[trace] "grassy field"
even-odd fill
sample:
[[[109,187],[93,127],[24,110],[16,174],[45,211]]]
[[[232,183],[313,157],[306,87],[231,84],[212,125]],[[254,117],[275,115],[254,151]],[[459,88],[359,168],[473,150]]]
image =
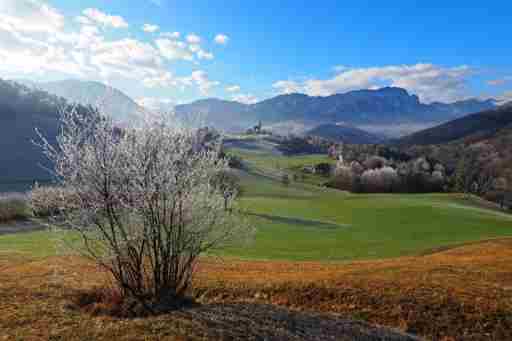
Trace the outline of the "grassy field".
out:
[[[424,254],[433,249],[443,248],[480,240],[512,236],[512,216],[488,208],[475,198],[468,199],[456,194],[351,194],[295,181],[286,186],[272,176],[274,162],[281,164],[287,169],[325,160],[324,156],[312,155],[287,157],[256,152],[234,151],[243,155],[249,167],[249,172],[240,172],[243,188],[242,207],[250,216],[257,230],[254,242],[239,248],[224,249],[219,255],[235,258],[310,261],[331,261],[384,258]],[[0,253],[14,252],[44,256],[55,254],[54,237],[48,231],[15,235],[0,236]]]
[[[310,321],[300,322],[295,312],[330,314],[343,318],[360,320],[389,327],[435,340],[512,340],[512,237],[512,217],[477,198],[453,194],[400,194],[356,195],[312,185],[316,181],[281,183],[275,172],[291,172],[302,165],[325,161],[321,155],[287,158],[275,154],[242,151],[248,170],[239,172],[244,192],[241,203],[257,228],[256,240],[249,245],[220,252],[226,258],[206,257],[200,261],[192,295],[202,304],[194,310],[184,310],[147,318],[128,319],[109,315],[109,305],[115,305],[115,298],[92,299],[109,281],[107,274],[84,258],[61,254],[67,249],[60,242],[59,234],[45,231],[0,235],[0,340],[180,340],[263,339],[276,334],[275,340],[282,339],[283,332],[294,334],[297,322],[303,328],[316,327]],[[288,309],[284,325],[276,323],[277,307]],[[73,236],[68,234],[67,241],[74,241]],[[324,320],[333,315],[322,315]]]
[[[430,249],[478,240],[512,235],[512,216],[484,208],[480,208],[476,199],[466,200],[459,195],[443,194],[416,195],[406,194],[355,195],[327,189],[313,188],[302,185],[284,186],[271,179],[244,179],[245,189],[243,201],[243,207],[255,217],[254,221],[258,228],[256,240],[250,247],[228,250],[223,254],[236,257],[267,259],[312,260],[347,260],[392,257],[425,253]]]
[[[327,163],[334,164],[335,161],[322,154],[313,154],[286,156],[280,155],[274,152],[266,150],[250,150],[238,148],[233,148],[229,150],[230,154],[237,156],[249,162],[251,167],[270,174],[274,174],[278,172],[285,172],[291,175],[295,174],[300,175],[300,181],[307,184],[320,185],[326,182],[328,179],[322,176],[302,173],[301,170],[305,165],[314,165],[320,163]]]
[[[512,216],[488,208],[477,198],[469,198],[456,194],[352,194],[311,185],[307,183],[293,183],[288,186],[260,174],[271,174],[278,164],[280,169],[293,170],[305,165],[328,161],[323,155],[308,155],[288,157],[256,151],[236,150],[233,152],[245,159],[250,172],[241,178],[244,188],[243,207],[254,216],[258,231],[255,242],[252,246],[224,251],[225,255],[248,258],[303,260],[342,260],[384,258],[425,253],[432,249],[474,241],[512,235]]]

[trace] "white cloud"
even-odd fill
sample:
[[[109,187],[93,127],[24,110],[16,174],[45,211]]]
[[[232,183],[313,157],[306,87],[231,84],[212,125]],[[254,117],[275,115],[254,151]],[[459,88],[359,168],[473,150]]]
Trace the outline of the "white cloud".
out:
[[[84,25],[93,25],[93,23],[88,17],[82,16],[76,16],[74,20],[78,23]]]
[[[178,41],[166,39],[157,39],[155,42],[162,56],[169,60],[186,60],[190,61],[193,60],[193,55],[187,50],[187,46],[185,43]]]
[[[186,39],[188,43],[193,44],[199,44],[201,42],[201,38],[197,35],[192,33],[192,34],[187,35]]]
[[[176,103],[172,99],[166,98],[147,97],[143,97],[135,100],[136,103],[143,107],[156,112],[165,112],[172,111]]]
[[[150,0],[150,2],[157,6],[162,6],[162,0]]]
[[[310,79],[300,83],[292,81],[280,81],[273,84],[274,88],[278,89],[282,93],[301,92],[314,96],[325,96],[357,89],[364,89],[385,86],[391,86],[402,87],[419,96],[422,101],[427,102],[438,101],[449,102],[465,98],[467,94],[466,82],[473,71],[469,66],[447,67],[423,63],[412,65],[396,65],[380,67],[360,68],[349,68],[341,71],[335,77],[328,79]]]
[[[202,59],[210,60],[214,58],[214,55],[210,52],[204,51],[199,44],[190,44],[189,47],[188,47],[191,52],[196,54],[197,58],[201,60]]]
[[[40,0],[0,0],[0,77],[9,78],[24,76],[57,77],[73,77],[89,79],[99,79],[105,82],[118,79],[139,82],[147,87],[173,87],[183,89],[187,87],[195,87],[204,95],[221,83],[209,79],[205,71],[194,71],[188,76],[177,76],[168,69],[167,61],[179,59],[193,62],[197,59],[211,59],[214,55],[201,49],[199,43],[194,44],[179,41],[179,32],[167,32],[160,34],[170,37],[158,39],[152,42],[146,42],[131,38],[119,38],[113,39],[101,28],[110,27],[119,28],[129,26],[122,17],[109,15],[92,8],[84,10],[81,15],[69,19],[80,24],[76,30],[76,25],[67,27],[64,16],[57,10]],[[187,40],[199,42],[199,37],[193,36]],[[156,28],[146,26],[150,31]]]
[[[226,90],[226,91],[234,93],[235,92],[239,92],[241,88],[240,87],[239,85],[231,85],[233,86],[229,86],[225,88]]]
[[[0,24],[2,28],[17,32],[40,33],[55,33],[62,29],[64,25],[64,16],[57,10],[41,1],[35,0],[2,0],[0,3]]]
[[[277,89],[280,94],[289,94],[293,93],[304,92],[304,90],[303,86],[298,83],[294,81],[287,81],[281,80],[283,81],[278,81],[274,83],[273,82],[272,88]]]
[[[56,43],[68,43],[76,40],[77,35],[69,35],[62,32],[64,25],[64,17],[54,8],[40,1],[32,0],[1,0],[0,5],[0,70],[4,75],[15,76],[22,74],[43,74],[50,71],[75,75],[82,75],[80,67],[72,57],[68,54],[66,48]]]
[[[258,98],[251,94],[239,94],[232,96],[232,98],[235,101],[246,104],[253,104],[258,102],[259,101]]]
[[[83,15],[95,23],[100,24],[106,27],[119,28],[126,28],[129,26],[123,17],[114,15],[110,15],[103,12],[95,8],[88,8],[83,11]]]
[[[211,52],[207,52],[201,49],[197,52],[197,56],[199,59],[203,59],[210,60],[214,58],[214,56]]]
[[[222,34],[217,34],[214,39],[215,43],[222,45],[226,45],[228,43],[229,39],[230,38],[226,35]]]
[[[195,70],[197,71],[192,72],[191,76],[180,79],[184,84],[189,85],[195,84],[199,89],[200,93],[206,97],[209,93],[210,89],[221,84],[217,81],[210,81],[208,75],[205,71],[199,70]]]
[[[196,53],[201,50],[201,49],[200,45],[192,44],[190,46],[189,44],[189,49],[191,52]]]
[[[173,39],[179,39],[181,35],[180,32],[162,32],[160,35],[160,36]]]
[[[94,50],[99,44],[103,43],[105,38],[101,35],[99,30],[96,26],[92,26],[84,25],[80,29],[76,43],[75,48],[78,49],[87,49]]]
[[[144,85],[149,87],[166,86],[176,85],[176,82],[172,74],[165,69],[160,51],[150,44],[133,39],[126,38],[121,40],[111,41],[101,41],[91,46],[89,50],[84,50],[87,54],[85,57],[89,64],[101,78],[121,77],[127,79],[141,80]]]
[[[157,25],[148,24],[144,24],[142,28],[143,31],[149,33],[153,33],[159,30],[159,26]]]
[[[144,86],[149,88],[166,87],[177,86],[179,82],[173,75],[171,72],[163,72],[161,73],[155,74],[151,76],[149,76],[143,79],[143,84]]]

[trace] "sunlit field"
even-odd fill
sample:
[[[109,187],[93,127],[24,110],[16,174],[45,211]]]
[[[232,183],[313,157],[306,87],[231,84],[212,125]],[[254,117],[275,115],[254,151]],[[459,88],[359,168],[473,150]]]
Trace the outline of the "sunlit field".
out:
[[[439,248],[444,248],[481,240],[512,236],[512,216],[486,207],[480,199],[456,194],[353,194],[294,181],[287,185],[281,183],[278,178],[273,176],[271,165],[275,162],[285,165],[284,170],[322,159],[317,155],[289,158],[282,156],[268,156],[270,160],[265,159],[265,154],[244,154],[248,170],[239,173],[243,190],[241,205],[257,229],[255,240],[248,245],[219,251],[216,255],[247,259],[298,260],[332,261],[366,259],[375,259],[423,254]],[[37,232],[12,235],[0,236],[0,248],[4,253],[13,252],[43,256],[55,254],[54,243],[58,236],[53,232]]]

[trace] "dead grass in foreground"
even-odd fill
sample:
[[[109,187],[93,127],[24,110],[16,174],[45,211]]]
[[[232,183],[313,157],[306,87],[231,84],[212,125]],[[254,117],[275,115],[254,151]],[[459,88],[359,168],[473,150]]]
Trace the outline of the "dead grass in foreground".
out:
[[[196,296],[201,303],[232,303],[271,304],[301,311],[332,313],[345,318],[361,319],[371,323],[388,326],[436,340],[512,340],[512,239],[483,242],[424,256],[375,261],[336,263],[248,261],[224,262],[209,259],[202,262],[196,280]],[[209,334],[209,326],[191,317],[164,315],[150,318],[124,319],[94,313],[102,308],[86,312],[69,306],[78,295],[104,283],[106,276],[90,263],[81,258],[63,257],[32,261],[0,256],[0,340],[49,340],[178,340],[223,338],[223,333]]]

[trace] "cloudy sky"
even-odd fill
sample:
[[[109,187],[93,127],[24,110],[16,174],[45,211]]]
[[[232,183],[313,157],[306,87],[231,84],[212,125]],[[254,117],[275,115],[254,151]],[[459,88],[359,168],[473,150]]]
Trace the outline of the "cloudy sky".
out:
[[[375,1],[261,1],[95,0],[0,0],[0,78],[37,80],[41,81],[74,78],[100,81],[117,87],[135,99],[147,103],[180,103],[206,97],[217,97],[250,103],[282,93],[299,92],[317,96],[323,96],[355,89],[400,86],[418,95],[422,101],[453,101],[470,97],[512,98],[511,32],[510,7],[505,1],[479,1],[477,6],[465,1],[408,1],[379,2]]]

